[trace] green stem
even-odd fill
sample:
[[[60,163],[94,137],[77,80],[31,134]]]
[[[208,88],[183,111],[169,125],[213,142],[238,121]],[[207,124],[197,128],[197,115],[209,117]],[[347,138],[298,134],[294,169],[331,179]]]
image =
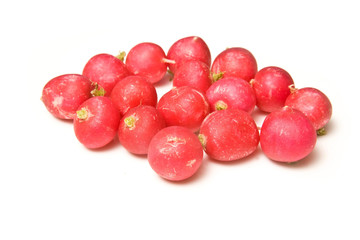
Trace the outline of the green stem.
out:
[[[124,51],[120,51],[118,55],[116,57],[123,62],[124,62],[125,56],[126,56],[126,52]]]
[[[221,79],[222,77],[223,79],[224,72],[220,72],[218,73],[213,73],[212,76],[212,81],[213,83]]]
[[[220,100],[216,102],[215,105],[215,109],[218,110],[224,110],[228,108],[228,105],[224,102]]]
[[[124,119],[124,120],[126,127],[130,128],[131,129],[135,127],[135,124],[137,120],[134,116],[130,116]]]
[[[321,136],[326,135],[326,131],[324,127],[322,128],[321,128],[316,131],[318,136]]]
[[[204,150],[206,147],[206,138],[203,134],[199,134],[198,137],[199,140]]]
[[[88,112],[86,108],[81,108],[80,110],[76,111],[77,117],[78,119],[82,120],[86,120],[88,117]]]
[[[91,92],[92,96],[104,96],[106,92],[98,83],[93,83],[94,87],[95,86],[93,90]]]

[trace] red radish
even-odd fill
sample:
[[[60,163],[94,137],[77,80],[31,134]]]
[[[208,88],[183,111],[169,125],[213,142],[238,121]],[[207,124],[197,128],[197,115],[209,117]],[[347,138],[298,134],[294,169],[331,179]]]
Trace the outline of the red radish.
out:
[[[316,143],[316,132],[310,120],[301,112],[286,106],[280,110],[270,113],[265,119],[261,128],[260,139],[261,148],[267,157],[275,161],[284,162],[295,162],[301,160],[311,153]]]
[[[168,64],[170,71],[175,74],[178,68],[184,63],[190,60],[198,60],[204,63],[210,67],[211,63],[211,54],[209,48],[203,39],[197,36],[191,36],[180,39],[173,44],[169,49],[167,54],[167,58],[175,61],[175,64],[172,63]]]
[[[162,96],[158,103],[157,108],[164,118],[168,126],[183,126],[188,128],[195,133],[199,128],[204,118],[209,114],[210,110],[209,105],[205,97],[202,93],[191,87],[183,86],[184,87],[174,88],[169,91]]]
[[[159,45],[153,43],[145,42],[137,45],[132,48],[129,52],[126,59],[126,65],[131,74],[140,76],[146,79],[149,83],[154,83],[158,82],[163,78],[167,71],[167,65],[168,59],[167,61],[165,53]]]
[[[113,88],[118,82],[124,78],[129,75],[129,73],[125,65],[121,60],[116,57],[112,55],[106,54],[99,54],[92,57],[86,64],[83,70],[83,75],[87,77],[96,85],[96,89],[92,92],[94,96],[109,96]]]
[[[272,112],[281,109],[285,104],[285,99],[289,96],[290,92],[290,87],[293,86],[294,82],[292,78],[288,72],[283,69],[278,67],[270,66],[262,69],[256,74],[255,79],[251,82],[255,91],[256,96],[257,100],[257,105],[259,109],[265,112]]]
[[[306,88],[298,89],[294,89],[290,95],[286,99],[285,105],[298,110],[305,114],[309,119],[312,123],[316,130],[321,130],[317,133],[321,135],[325,133],[323,128],[327,124],[331,117],[332,113],[332,106],[330,101],[326,95],[318,89],[308,87]]]
[[[148,82],[143,78],[139,76],[130,76],[125,78],[121,81],[116,84],[110,96],[111,99],[122,115],[126,113],[129,109],[135,107],[139,105],[145,105],[156,106],[157,102],[157,93],[155,88],[152,84]]]
[[[112,141],[116,135],[119,126],[120,116],[119,112],[108,97],[97,96],[89,99],[79,106],[76,117],[74,119],[74,129],[77,139],[86,147],[92,149],[103,147]]]
[[[254,78],[257,71],[257,63],[255,58],[250,51],[244,48],[236,47],[228,48],[219,54],[215,59],[211,68],[211,70],[214,75],[214,80],[217,80],[223,77],[237,77],[245,80],[249,82],[250,80]]]
[[[228,109],[220,111],[216,111],[208,115],[203,122],[200,128],[200,132],[198,136],[206,153],[213,159],[223,161],[231,161],[243,158],[249,155],[255,151],[259,142],[259,133],[256,124],[250,115],[244,111],[236,109]]]
[[[206,95],[210,105],[211,111],[229,109],[239,109],[251,113],[255,107],[256,103],[256,97],[254,91],[251,86],[250,83],[242,79],[233,77],[226,77],[221,79],[216,82],[207,90]]]
[[[92,87],[91,83],[88,78],[78,74],[65,74],[52,79],[44,86],[41,99],[49,112],[54,116],[61,119],[72,119],[75,117],[77,108],[86,100],[91,97],[91,93]]]
[[[161,114],[152,106],[141,105],[127,111],[123,117],[120,122],[118,133],[118,137],[121,144],[130,152],[134,154],[147,154],[149,145],[152,138],[157,132],[166,126],[165,122]]]
[[[159,131],[151,140],[148,151],[148,161],[152,169],[160,176],[168,180],[175,181],[180,181],[188,178],[195,174],[201,165],[203,158],[203,149],[196,135],[186,128],[178,126],[173,126],[171,127],[167,127]]]
[[[182,64],[177,70],[173,78],[173,87],[189,86],[194,88],[204,93],[205,93],[207,89],[211,86],[212,82],[212,78],[210,73],[210,69],[208,65],[200,61],[196,60],[192,60]]]

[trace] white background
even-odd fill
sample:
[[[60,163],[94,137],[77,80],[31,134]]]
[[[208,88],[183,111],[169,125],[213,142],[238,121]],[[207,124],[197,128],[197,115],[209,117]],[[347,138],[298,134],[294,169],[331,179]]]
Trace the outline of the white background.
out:
[[[360,199],[359,195],[360,165],[358,136],[359,102],[359,12],[355,1],[186,1],[66,1],[3,1],[0,5],[1,110],[0,211],[0,240],[19,239],[210,239],[360,239]],[[259,148],[251,157],[230,163],[221,163],[205,158],[200,171],[192,178],[178,184],[161,179],[153,172],[145,158],[131,155],[116,141],[101,150],[88,150],[79,143],[74,134],[71,122],[56,119],[48,113],[40,100],[42,88],[51,78],[67,73],[80,73],[88,59],[98,53],[116,54],[121,50],[128,51],[138,43],[147,41],[159,44],[166,52],[174,41],[192,35],[202,36],[210,48],[213,58],[227,47],[245,47],[257,58],[259,69],[271,65],[282,67],[291,74],[298,88],[309,86],[316,87],[328,95],[333,105],[333,116],[328,127],[328,135],[318,138],[315,150],[303,161],[294,165],[278,164],[266,158]],[[157,85],[159,97],[171,88],[171,83],[165,81]],[[264,116],[258,113],[254,117],[260,126]]]

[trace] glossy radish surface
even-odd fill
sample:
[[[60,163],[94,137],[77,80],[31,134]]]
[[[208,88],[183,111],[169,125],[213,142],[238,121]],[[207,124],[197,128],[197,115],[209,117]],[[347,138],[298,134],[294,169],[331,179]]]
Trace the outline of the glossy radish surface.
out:
[[[226,77],[217,81],[213,84],[209,88],[206,93],[207,98],[211,108],[211,111],[229,109],[237,109],[245,111],[251,113],[255,107],[256,103],[256,97],[254,91],[251,86],[250,83],[242,79],[233,77]]]
[[[74,128],[75,134],[78,140],[86,147],[92,149],[103,147],[112,141],[116,135],[119,126],[120,116],[119,112],[108,97],[97,96],[89,99],[79,106],[74,119]]]
[[[211,63],[211,54],[209,48],[203,39],[197,36],[189,36],[191,37],[186,37],[178,40],[170,47],[167,54],[167,58],[176,62],[168,64],[169,70],[175,74],[178,68],[186,62],[192,60],[196,60],[200,61],[204,63],[210,67]]]
[[[97,90],[93,91],[93,95],[98,96],[110,96],[111,92],[113,88],[118,82],[130,74],[124,64],[121,60],[114,56],[109,54],[99,54],[92,57],[86,64],[83,70],[83,75],[89,78],[92,82],[97,84]]]
[[[257,101],[257,105],[259,109],[265,112],[270,112],[274,111],[279,110],[285,105],[286,98],[290,95],[290,89],[294,82],[292,78],[288,72],[283,69],[278,67],[270,66],[262,69],[256,74],[255,79],[251,82],[253,86],[255,93]]]
[[[118,137],[121,144],[130,152],[134,154],[147,154],[149,145],[151,140],[156,133],[163,128],[167,126],[162,116],[157,110],[156,108],[152,106],[141,105],[127,111],[120,121],[118,133]]]
[[[158,103],[157,108],[164,118],[168,126],[181,126],[189,128],[190,130],[194,132],[198,130],[203,120],[210,112],[210,108],[208,103],[204,95],[199,91],[193,88],[186,86],[182,87],[172,89],[161,97]]]
[[[157,102],[157,93],[155,87],[150,83],[146,81],[143,77],[137,76],[128,76],[121,81],[116,84],[110,96],[111,99],[114,104],[119,110],[122,115],[126,113],[130,109],[139,105],[145,105],[156,106]]]
[[[167,61],[165,53],[162,48],[158,45],[153,43],[147,42],[146,42],[135,45],[129,52],[126,58],[126,65],[131,74],[134,75],[140,76],[146,79],[149,83],[154,83],[159,82],[163,78],[167,71],[167,65],[166,61]]]
[[[57,118],[72,119],[76,137],[83,146],[90,149],[101,148],[112,142],[111,147],[116,143],[130,154],[146,155],[151,168],[160,176],[171,181],[181,181],[194,175],[202,164],[204,151],[212,161],[235,161],[241,159],[258,158],[258,149],[268,158],[274,161],[292,163],[307,157],[314,149],[318,135],[325,135],[325,127],[332,115],[332,106],[327,96],[317,89],[311,88],[296,89],[294,81],[288,72],[276,66],[265,67],[259,71],[255,57],[249,50],[239,47],[228,48],[218,54],[212,63],[210,50],[204,40],[196,36],[191,36],[180,39],[171,45],[166,55],[159,45],[149,42],[143,42],[134,46],[128,53],[122,52],[117,57],[107,54],[99,54],[94,56],[84,65],[83,74],[66,74],[50,80],[43,89],[42,100],[48,111]],[[262,128],[256,125],[262,121]],[[171,22],[169,17],[162,20]],[[158,100],[158,90],[161,96]],[[125,155],[119,158],[130,157]],[[311,155],[307,160],[315,156]]]
[[[318,89],[308,87],[306,88],[298,89],[294,89],[294,91],[288,96],[286,100],[285,105],[298,110],[305,114],[309,119],[312,123],[316,130],[322,129],[329,121],[332,115],[332,105],[330,101],[326,95]]]
[[[175,181],[180,181],[189,178],[197,172],[202,163],[203,157],[203,149],[196,135],[186,128],[178,126],[170,126],[172,127],[167,127],[159,131],[152,139],[149,146],[148,155],[148,161],[152,169],[160,176],[168,180]]]
[[[213,159],[223,161],[231,161],[243,158],[249,155],[255,151],[259,142],[259,133],[256,124],[250,115],[245,111],[234,109],[225,109],[227,110],[216,111],[207,116],[200,127],[200,131],[198,136],[206,153]]]
[[[207,89],[211,86],[212,82],[212,78],[210,73],[210,69],[208,65],[200,61],[196,60],[192,60],[184,63],[179,67],[174,75],[173,80],[173,86],[176,87],[189,86],[194,88],[206,94]]]
[[[244,48],[236,47],[232,47],[234,48],[229,48],[220,53],[215,59],[211,67],[211,71],[214,75],[215,80],[218,80],[220,78],[231,77],[235,77],[243,79],[249,82],[251,80],[254,78],[257,71],[257,63],[255,58],[252,53],[248,50]]]
[[[77,74],[65,74],[52,79],[44,86],[41,99],[49,112],[54,116],[61,119],[72,119],[75,117],[77,108],[86,100],[91,97],[92,85],[89,79],[81,75]]]
[[[301,160],[311,153],[315,146],[317,137],[315,129],[309,119],[301,112],[286,106],[280,110],[270,113],[265,119],[261,128],[260,139],[261,148],[267,157],[275,161],[284,162],[295,162]]]

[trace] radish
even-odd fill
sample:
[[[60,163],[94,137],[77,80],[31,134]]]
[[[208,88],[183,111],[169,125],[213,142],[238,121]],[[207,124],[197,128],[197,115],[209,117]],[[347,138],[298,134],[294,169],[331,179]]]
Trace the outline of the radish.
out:
[[[312,123],[314,127],[317,131],[318,135],[321,135],[325,134],[324,126],[328,123],[331,117],[332,113],[332,105],[330,101],[326,95],[318,89],[307,87],[308,88],[296,89],[292,89],[292,93],[288,96],[285,102],[285,105],[298,110],[305,114],[309,119]]]
[[[181,126],[189,128],[191,131],[196,132],[199,128],[203,120],[210,112],[210,108],[208,103],[205,97],[202,93],[191,87],[185,86],[177,88],[175,87],[161,97],[158,103],[157,108],[164,118],[167,125],[170,126]]]
[[[109,54],[99,54],[92,57],[86,64],[83,70],[83,75],[87,77],[96,85],[96,89],[91,93],[95,96],[110,96],[111,92],[113,88],[118,82],[124,78],[129,75],[129,73],[125,65],[121,60],[114,56]]]
[[[200,61],[204,63],[210,67],[211,63],[211,54],[209,48],[203,39],[197,36],[190,36],[178,40],[170,47],[167,54],[167,58],[173,60],[175,63],[169,63],[168,66],[171,72],[175,74],[177,70],[181,65],[190,60],[196,60]]]
[[[162,48],[158,45],[153,43],[147,42],[146,42],[135,45],[129,52],[126,58],[126,65],[131,74],[143,77],[150,83],[154,83],[158,82],[163,78],[167,71],[167,62],[170,62],[166,57],[165,53]]]
[[[214,81],[218,80],[224,77],[235,77],[243,79],[249,82],[254,78],[257,71],[257,63],[255,58],[250,51],[244,48],[236,47],[228,48],[219,54],[215,59],[211,68],[211,71],[214,75]]]
[[[147,154],[149,145],[152,138],[157,132],[166,126],[165,121],[160,113],[152,106],[141,105],[131,109],[125,113],[120,122],[118,133],[118,137],[121,144],[130,152],[134,154]]]
[[[211,88],[207,89],[206,96],[209,102],[211,109],[211,111],[229,109],[238,109],[243,110],[251,114],[254,109],[256,104],[256,97],[254,91],[251,86],[248,82],[242,79],[233,77],[226,77],[219,80],[209,87]]]
[[[317,137],[315,129],[310,120],[301,112],[290,107],[285,106],[280,110],[271,112],[265,119],[261,128],[260,139],[260,143],[262,150],[267,157],[275,161],[284,162],[295,162],[301,160],[311,153],[315,146]]]
[[[78,74],[65,74],[52,79],[44,86],[41,99],[49,112],[54,116],[60,119],[72,119],[75,117],[77,108],[86,100],[90,98],[91,96],[92,85],[88,78]]]
[[[259,142],[259,133],[256,124],[250,115],[244,111],[236,109],[225,109],[227,110],[215,111],[207,116],[201,125],[199,134],[198,136],[207,155],[213,159],[221,161],[231,161],[243,158],[249,155],[255,151]]]
[[[251,83],[254,89],[257,101],[257,107],[261,110],[265,112],[270,112],[274,111],[279,110],[285,105],[286,98],[290,95],[290,87],[294,86],[294,82],[292,78],[288,72],[283,69],[278,67],[270,66],[262,69],[256,74],[255,79],[251,81]]]
[[[173,80],[173,87],[189,86],[194,88],[201,92],[206,93],[207,89],[211,86],[212,82],[212,77],[210,73],[210,69],[208,65],[200,61],[196,60],[191,60],[184,63],[179,67],[174,75]]]
[[[110,97],[111,99],[122,115],[126,113],[129,109],[135,107],[139,105],[145,105],[156,106],[157,102],[157,93],[155,87],[150,83],[146,81],[143,77],[137,76],[128,76],[121,81],[116,84],[112,91]]]
[[[89,99],[80,105],[76,113],[76,117],[74,119],[74,128],[75,134],[78,140],[86,147],[92,149],[103,147],[112,141],[116,135],[119,126],[120,116],[119,112],[108,97],[97,96]]]
[[[151,140],[148,151],[148,161],[152,169],[161,177],[173,181],[179,181],[187,179],[195,174],[198,170],[202,163],[203,157],[203,149],[196,135],[186,128],[178,126],[165,127],[157,133]]]

